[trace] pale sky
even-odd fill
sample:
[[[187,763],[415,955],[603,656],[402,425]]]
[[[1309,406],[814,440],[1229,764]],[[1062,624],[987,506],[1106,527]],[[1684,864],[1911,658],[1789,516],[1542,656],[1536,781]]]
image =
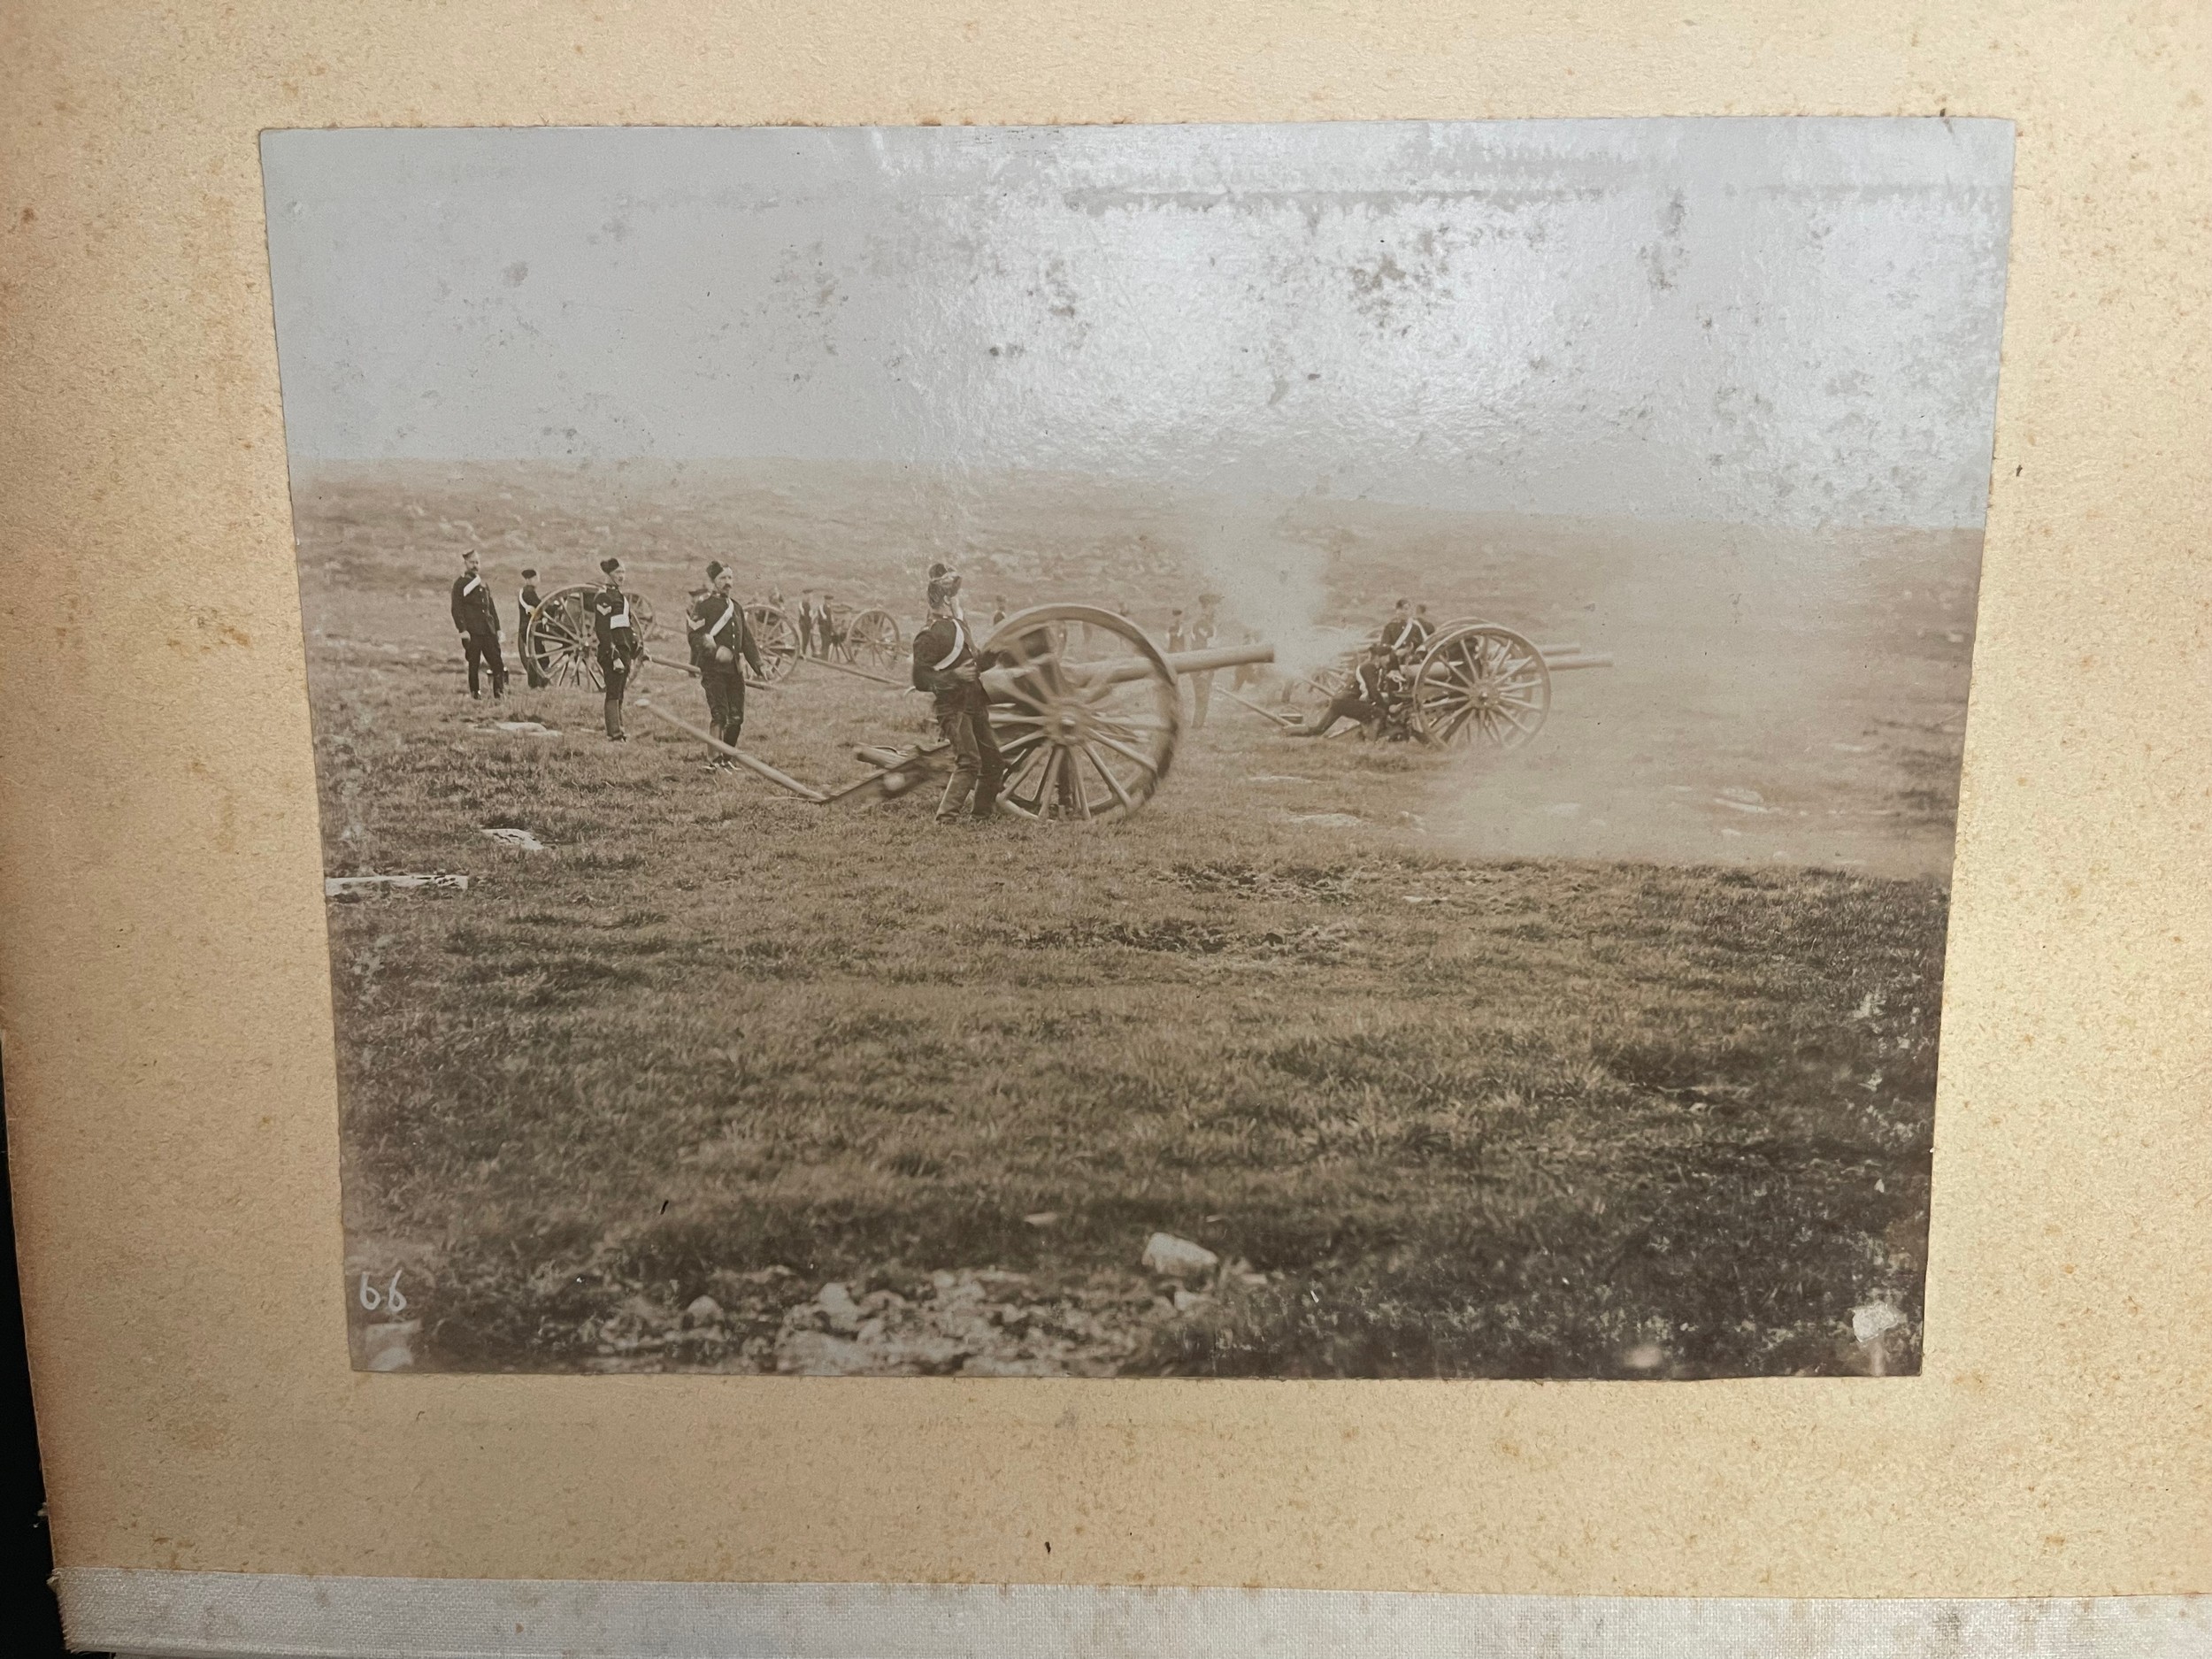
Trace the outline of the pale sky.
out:
[[[1980,526],[1989,470],[2011,184],[2011,124],[1987,120],[1737,119],[1047,128],[493,129],[269,132],[263,150],[286,425],[294,459],[801,457],[1099,472],[1190,488],[1353,495],[1466,510],[1793,524]]]

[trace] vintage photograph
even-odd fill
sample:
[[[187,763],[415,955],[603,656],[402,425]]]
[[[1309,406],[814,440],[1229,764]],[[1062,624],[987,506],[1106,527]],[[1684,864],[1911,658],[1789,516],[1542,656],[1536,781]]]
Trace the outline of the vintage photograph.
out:
[[[276,130],[262,139],[271,267],[325,862],[352,1356],[363,1370],[1082,1377],[1689,1379],[1917,1372],[1948,899],[2005,297],[2013,132],[1984,119],[1713,119],[1175,127]]]

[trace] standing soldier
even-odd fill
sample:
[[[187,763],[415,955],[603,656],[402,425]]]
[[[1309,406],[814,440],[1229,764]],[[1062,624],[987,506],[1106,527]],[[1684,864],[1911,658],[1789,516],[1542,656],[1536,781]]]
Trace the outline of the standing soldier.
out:
[[[801,656],[810,657],[816,656],[816,616],[812,589],[803,589],[797,618],[800,639]]]
[[[604,719],[608,741],[626,741],[623,726],[623,702],[628,679],[642,652],[625,588],[626,572],[618,557],[610,557],[600,562],[607,583],[593,596],[593,612],[596,653],[604,687]]]
[[[756,676],[766,677],[741,605],[733,596],[733,573],[718,561],[706,565],[710,588],[692,609],[688,620],[694,661],[698,669],[709,707],[710,728],[723,743],[734,747],[741,734],[745,709],[744,664],[749,664]],[[736,763],[717,753],[710,763],[720,769],[733,769]]]
[[[518,614],[517,648],[524,661],[528,686],[533,689],[544,687],[549,683],[529,650],[528,630],[532,620],[541,603],[535,583],[538,572],[534,566],[522,570],[523,585],[518,597]]]
[[[472,548],[463,554],[463,573],[452,585],[450,603],[451,618],[462,637],[471,698],[480,698],[480,664],[489,665],[494,699],[503,699],[506,684],[506,672],[501,649],[500,627],[495,602],[480,575],[479,555]]]
[[[1216,641],[1219,626],[1216,612],[1221,596],[1209,592],[1201,595],[1199,613],[1191,625],[1187,634],[1188,649],[1198,651],[1210,649]],[[1211,672],[1202,672],[1190,676],[1194,702],[1193,729],[1203,727],[1207,721],[1212,682]]]
[[[1166,649],[1169,653],[1178,653],[1187,649],[1187,634],[1184,618],[1184,610],[1176,607],[1171,612],[1168,626]]]
[[[956,821],[972,801],[973,816],[979,819],[993,817],[1004,765],[990,727],[988,695],[980,683],[981,668],[968,626],[957,615],[958,574],[937,565],[927,589],[928,620],[914,640],[911,679],[915,688],[933,693],[938,726],[954,751],[955,767],[935,815],[939,823]]]
[[[833,596],[824,593],[818,610],[818,634],[821,645],[820,654],[826,660],[836,653],[835,648],[842,644],[842,630],[834,618]]]
[[[1433,626],[1428,617],[1428,604],[1422,603],[1414,606],[1414,615],[1408,643],[1402,654],[1409,660],[1424,649],[1434,634]]]

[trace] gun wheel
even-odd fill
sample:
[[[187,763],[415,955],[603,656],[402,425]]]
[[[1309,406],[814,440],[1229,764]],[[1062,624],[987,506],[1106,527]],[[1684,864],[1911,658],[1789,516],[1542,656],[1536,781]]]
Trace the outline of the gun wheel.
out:
[[[772,682],[782,680],[791,672],[800,655],[800,638],[795,624],[783,609],[763,601],[744,606],[744,615],[761,659],[765,680]]]
[[[1460,626],[1439,637],[1425,654],[1413,685],[1413,725],[1423,740],[1445,746],[1463,746],[1479,741],[1501,750],[1516,749],[1535,735],[1548,717],[1551,695],[1549,670],[1537,647],[1518,633],[1492,624]]]
[[[523,633],[522,652],[528,663],[552,685],[601,688],[603,682],[598,662],[592,601],[600,589],[595,584],[576,584],[545,595]],[[627,595],[634,631],[641,646],[649,644],[653,629],[653,607],[641,595]]]
[[[845,626],[841,649],[846,661],[882,670],[892,667],[899,661],[902,641],[899,625],[889,611],[873,608],[856,614]]]
[[[1141,808],[1169,773],[1179,730],[1179,693],[1175,674],[1146,634],[1128,619],[1095,607],[1056,603],[1025,610],[1006,618],[986,641],[984,658],[1004,668],[1006,695],[993,694],[992,727],[1006,767],[998,801],[1000,810],[1023,818],[1110,820],[1127,817]]]

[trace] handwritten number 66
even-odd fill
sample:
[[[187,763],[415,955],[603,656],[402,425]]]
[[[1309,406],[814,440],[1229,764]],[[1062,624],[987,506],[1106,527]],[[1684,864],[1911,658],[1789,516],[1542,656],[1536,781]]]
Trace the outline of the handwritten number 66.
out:
[[[380,1309],[394,1313],[403,1311],[409,1303],[399,1289],[400,1271],[395,1271],[386,1289],[380,1291],[372,1284],[365,1271],[360,1277],[358,1301],[363,1309],[373,1312]]]

